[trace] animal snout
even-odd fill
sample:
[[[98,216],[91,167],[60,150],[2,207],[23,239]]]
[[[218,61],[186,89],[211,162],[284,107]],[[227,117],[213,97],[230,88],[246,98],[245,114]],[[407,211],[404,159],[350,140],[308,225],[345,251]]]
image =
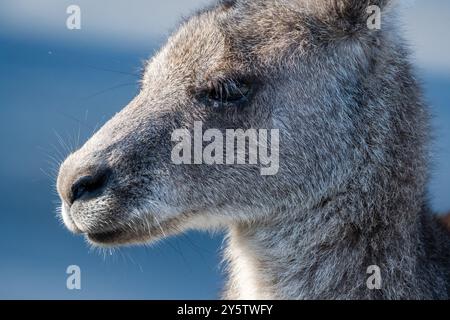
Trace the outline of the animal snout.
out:
[[[58,190],[61,196],[69,206],[70,206],[77,201],[94,199],[102,195],[109,184],[112,174],[112,170],[109,166],[105,165],[91,166],[87,168],[75,168],[69,165],[70,166],[63,166],[60,171],[58,181]]]

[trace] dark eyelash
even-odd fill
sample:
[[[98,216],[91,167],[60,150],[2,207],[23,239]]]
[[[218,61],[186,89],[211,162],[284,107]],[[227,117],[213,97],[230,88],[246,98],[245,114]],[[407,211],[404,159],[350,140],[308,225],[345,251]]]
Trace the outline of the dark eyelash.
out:
[[[249,85],[253,82],[248,79],[242,78],[231,78],[227,79],[223,79],[225,80],[220,79],[213,82],[218,87],[224,89],[226,89],[225,93],[229,93],[230,88],[234,89],[238,89],[242,86]]]
[[[235,107],[242,108],[246,106],[255,94],[260,85],[259,81],[253,77],[228,76],[230,77],[218,77],[213,80],[208,81],[203,87],[192,87],[190,91],[195,99],[206,107],[211,107],[214,109],[219,109]]]

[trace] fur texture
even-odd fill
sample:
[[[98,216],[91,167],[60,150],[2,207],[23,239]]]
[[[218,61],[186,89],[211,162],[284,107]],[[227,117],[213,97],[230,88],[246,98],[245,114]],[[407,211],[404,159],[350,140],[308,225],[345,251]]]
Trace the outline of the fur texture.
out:
[[[221,2],[189,18],[148,63],[139,95],[62,164],[57,186],[63,202],[63,216],[68,227],[75,232],[82,232],[94,243],[105,246],[146,242],[191,228],[227,228],[229,234],[226,255],[230,272],[225,298],[327,299],[448,299],[450,292],[450,238],[430,212],[426,197],[429,133],[427,108],[422,103],[421,91],[412,73],[407,51],[395,25],[394,6],[388,1],[343,0],[329,1],[301,0],[237,0]],[[280,169],[276,176],[261,176],[257,165],[175,165],[171,163],[171,133],[178,128],[192,129],[194,121],[202,121],[204,129],[280,128]],[[211,82],[236,77],[249,78],[257,89],[249,104],[241,109],[214,110],[197,99],[195,94]],[[95,174],[100,166],[110,167],[113,173],[102,193],[94,198],[71,202],[70,193],[75,180],[82,176]],[[370,30],[366,25],[369,4],[382,7],[382,30]],[[368,290],[366,268],[376,264],[381,269],[382,285],[381,290]]]

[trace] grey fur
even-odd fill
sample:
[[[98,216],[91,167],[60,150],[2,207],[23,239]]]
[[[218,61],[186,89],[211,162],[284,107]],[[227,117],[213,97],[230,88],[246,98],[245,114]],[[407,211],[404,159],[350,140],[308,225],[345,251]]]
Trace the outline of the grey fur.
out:
[[[426,197],[428,173],[429,118],[408,59],[409,55],[395,25],[394,5],[387,1],[343,0],[329,1],[301,0],[238,0],[222,2],[195,15],[183,23],[160,52],[148,62],[140,94],[122,111],[101,128],[80,150],[69,156],[62,166],[57,184],[63,203],[64,220],[72,231],[85,233],[92,242],[105,246],[146,242],[192,228],[227,228],[229,246],[226,252],[229,268],[226,298],[325,299],[448,299],[450,292],[450,240],[448,234],[431,214]],[[260,176],[258,166],[243,165],[227,166],[173,165],[170,160],[172,130],[180,128],[191,128],[196,120],[202,120],[204,128],[280,128],[280,170],[276,176]],[[193,93],[214,78],[226,77],[230,74],[249,76],[259,85],[251,104],[242,110],[214,111],[198,102]],[[77,201],[69,207],[69,190],[78,177],[95,173],[99,165],[112,167],[113,175],[104,194],[94,199]],[[383,28],[379,31],[369,30],[366,25],[368,4],[380,5],[383,10]],[[381,290],[368,290],[366,269],[371,265],[379,265],[383,282]]]

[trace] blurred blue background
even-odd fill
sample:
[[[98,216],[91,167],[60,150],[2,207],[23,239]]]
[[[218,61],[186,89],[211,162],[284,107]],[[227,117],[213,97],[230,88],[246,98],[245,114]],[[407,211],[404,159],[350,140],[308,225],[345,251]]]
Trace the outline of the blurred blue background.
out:
[[[178,20],[209,1],[177,0],[156,1],[146,0],[121,1],[93,0],[66,1],[60,0],[1,0],[0,5],[0,284],[0,298],[7,299],[123,299],[216,299],[223,285],[223,277],[220,267],[220,250],[223,236],[191,232],[150,247],[126,248],[107,254],[89,248],[80,237],[73,236],[63,228],[55,217],[58,200],[55,190],[55,177],[58,163],[67,153],[83,143],[90,135],[123,106],[137,93],[139,72],[144,60],[152,55],[176,26]],[[411,44],[419,78],[423,82],[427,100],[432,108],[434,132],[432,183],[429,192],[433,208],[439,212],[450,211],[450,36],[450,3],[446,0],[427,1],[403,1],[400,18],[407,38]],[[81,7],[82,30],[67,30],[66,25],[66,7],[75,3]],[[71,264],[79,265],[82,273],[82,289],[70,291],[66,287],[66,268]]]

